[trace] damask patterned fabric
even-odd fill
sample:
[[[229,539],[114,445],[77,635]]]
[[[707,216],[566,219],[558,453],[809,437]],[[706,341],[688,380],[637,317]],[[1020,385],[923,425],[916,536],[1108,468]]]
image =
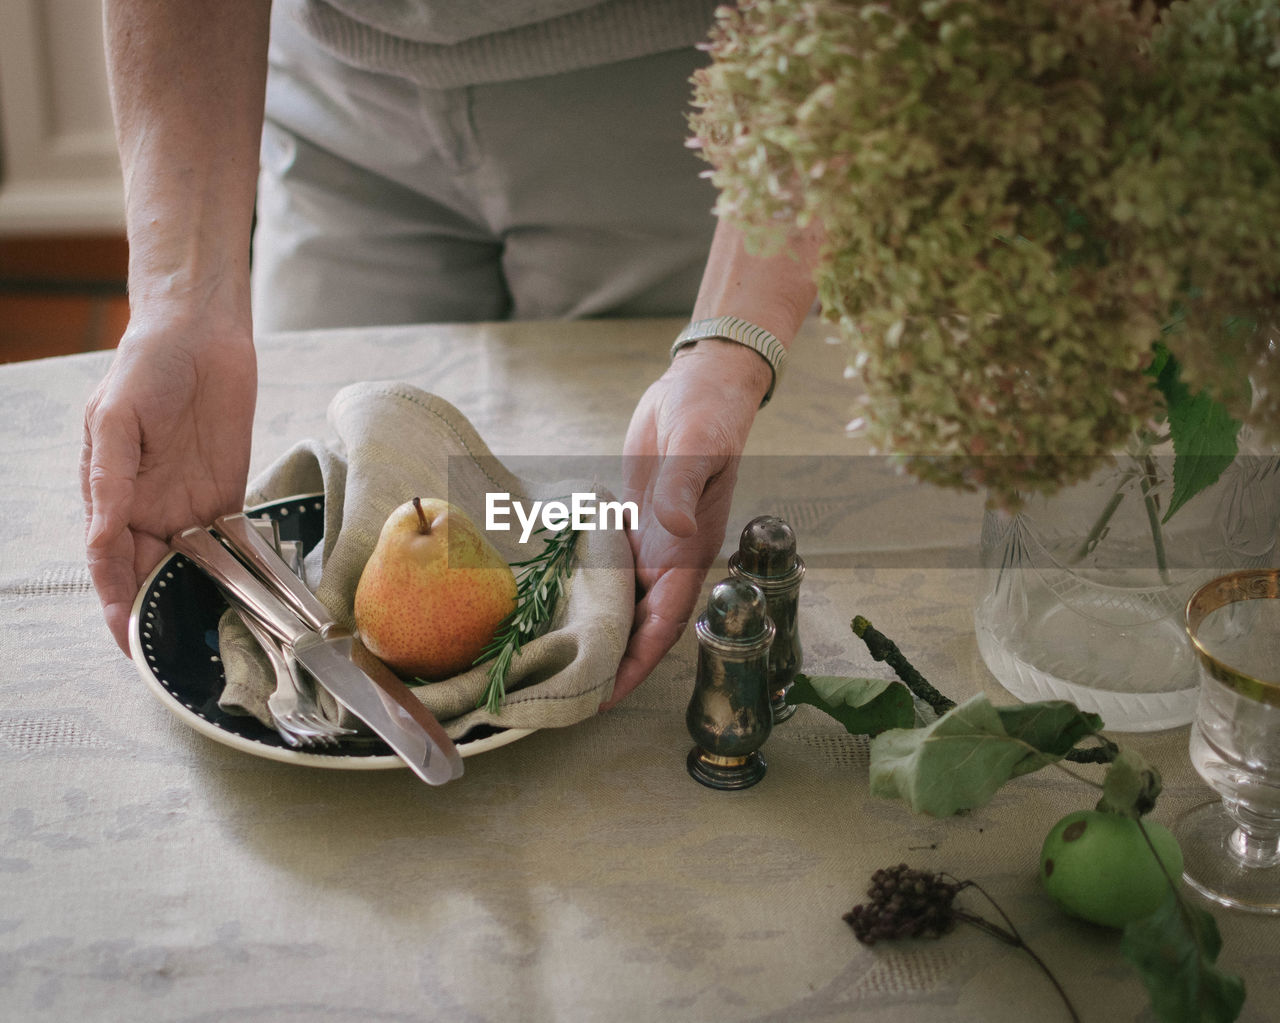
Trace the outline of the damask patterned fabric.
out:
[[[107,366],[107,353],[0,366],[4,438],[0,461],[0,993],[4,1017],[26,1021],[490,1021],[988,1021],[1067,1018],[1030,958],[969,927],[938,940],[859,946],[842,920],[876,868],[904,861],[980,881],[1059,976],[1085,1020],[1151,1021],[1145,993],[1119,952],[1119,935],[1061,916],[1035,880],[1040,841],[1057,818],[1096,801],[1091,789],[1055,769],[1016,779],[989,806],[952,819],[932,819],[868,794],[867,745],[809,706],[775,728],[764,746],[769,771],[756,787],[726,794],[689,779],[684,711],[694,682],[696,644],[690,630],[646,683],[612,712],[469,757],[461,780],[432,790],[403,770],[328,771],[274,762],[208,740],[164,709],[108,638],[84,567],[77,469],[83,404]],[[776,511],[794,523],[809,569],[801,588],[800,629],[809,673],[885,676],[847,629],[853,614],[867,615],[955,699],[980,691],[1008,703],[977,655],[972,622],[982,498],[939,493],[901,479],[842,428],[857,412],[840,351],[815,328],[803,335],[773,402],[758,418],[731,518],[728,549],[750,517]],[[326,436],[325,411],[336,393],[355,380],[405,380],[456,405],[502,458],[616,454],[635,401],[663,366],[676,321],[508,324],[272,336],[262,342],[254,476],[303,438]],[[1221,964],[1247,980],[1245,1021],[1280,1018],[1280,931],[1274,920],[1215,910],[1225,940]],[[1165,822],[1212,795],[1189,767],[1186,729],[1124,738],[1165,774],[1157,818]]]

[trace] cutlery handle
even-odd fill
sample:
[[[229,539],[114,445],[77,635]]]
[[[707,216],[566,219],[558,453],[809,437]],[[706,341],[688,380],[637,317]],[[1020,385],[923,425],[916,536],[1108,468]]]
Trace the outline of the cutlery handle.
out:
[[[170,538],[170,546],[187,557],[213,579],[233,605],[256,618],[276,638],[290,647],[312,633],[279,599],[205,527],[193,526],[179,532]]]
[[[213,524],[213,528],[227,540],[235,552],[246,560],[250,566],[295,613],[315,631],[327,636],[340,630],[327,609],[258,532],[244,512],[219,517]]]

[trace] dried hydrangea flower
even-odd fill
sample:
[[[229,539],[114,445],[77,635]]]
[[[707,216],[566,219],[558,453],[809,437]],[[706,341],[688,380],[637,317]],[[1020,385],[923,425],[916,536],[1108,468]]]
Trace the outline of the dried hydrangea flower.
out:
[[[988,489],[998,503],[1015,504],[1020,493],[1051,489],[1089,474],[1093,457],[1117,449],[1164,411],[1148,374],[1154,340],[1163,336],[1194,386],[1206,386],[1242,418],[1249,412],[1248,374],[1259,388],[1250,418],[1280,440],[1280,361],[1273,352],[1280,262],[1280,89],[1280,8],[1264,0],[1190,0],[1163,12],[1122,0],[759,0],[720,12],[709,46],[714,61],[695,77],[694,144],[711,164],[720,215],[739,221],[757,246],[776,245],[788,226],[820,221],[828,236],[818,280],[824,310],[859,354],[855,365],[866,389],[868,435],[878,449],[899,453],[918,476],[945,484]]]

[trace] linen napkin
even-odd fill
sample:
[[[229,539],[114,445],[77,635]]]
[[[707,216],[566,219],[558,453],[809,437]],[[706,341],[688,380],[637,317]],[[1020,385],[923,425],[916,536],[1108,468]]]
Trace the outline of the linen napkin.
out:
[[[613,499],[595,480],[532,482],[513,475],[492,454],[468,420],[447,401],[405,383],[375,382],[347,386],[335,396],[326,414],[336,442],[305,439],[250,483],[247,506],[307,493],[325,493],[324,540],[308,555],[307,578],[319,581],[314,592],[339,623],[354,630],[353,599],[360,574],[391,511],[414,496],[443,497],[467,513],[483,529],[486,493],[507,492],[517,501],[568,500],[571,492],[595,492],[601,500]],[[579,531],[573,571],[546,633],[524,643],[508,671],[506,702],[497,716],[476,706],[487,686],[487,664],[413,690],[455,740],[481,723],[511,728],[561,728],[593,715],[608,696],[629,635],[634,607],[634,568],[629,543],[621,529]],[[275,682],[265,657],[236,615],[228,612],[219,624],[220,643],[226,683],[219,705],[229,712],[250,714],[270,726],[266,702]],[[508,563],[539,553],[544,541],[536,535],[521,546],[519,527],[507,532],[491,531],[486,534]]]

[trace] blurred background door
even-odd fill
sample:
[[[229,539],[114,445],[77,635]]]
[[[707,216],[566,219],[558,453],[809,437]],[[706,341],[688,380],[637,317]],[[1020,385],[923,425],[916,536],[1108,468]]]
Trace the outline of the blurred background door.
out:
[[[126,250],[123,238],[123,197],[107,92],[103,53],[101,0],[0,0],[0,362],[113,347],[128,318],[124,289]]]

